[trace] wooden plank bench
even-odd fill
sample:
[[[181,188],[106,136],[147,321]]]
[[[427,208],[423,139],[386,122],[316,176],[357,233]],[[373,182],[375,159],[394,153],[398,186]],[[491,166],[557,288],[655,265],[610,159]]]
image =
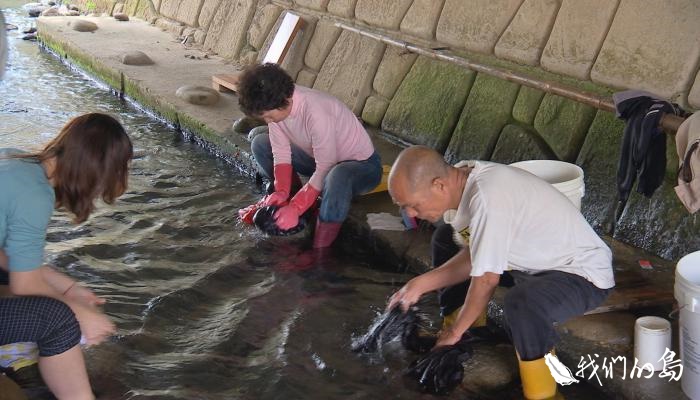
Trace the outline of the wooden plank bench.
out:
[[[212,76],[212,88],[220,92],[236,92],[239,79],[239,74],[217,74]]]

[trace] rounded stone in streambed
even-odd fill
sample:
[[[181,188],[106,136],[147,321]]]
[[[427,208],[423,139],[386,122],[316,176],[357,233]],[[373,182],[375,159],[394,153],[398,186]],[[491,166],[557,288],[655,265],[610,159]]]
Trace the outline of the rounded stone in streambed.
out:
[[[176,96],[192,104],[203,105],[212,105],[217,103],[220,96],[218,92],[211,88],[200,86],[190,85],[186,85],[177,89]]]
[[[60,16],[59,10],[56,8],[52,7],[45,10],[41,13],[41,16],[47,17],[54,16]]]
[[[268,134],[269,130],[267,125],[262,125],[254,128],[250,130],[247,136],[247,141],[252,142],[255,137],[261,134]]]
[[[233,123],[232,127],[233,131],[239,133],[244,134],[250,132],[250,130],[254,128],[262,125],[266,125],[264,121],[246,116],[238,119]]]
[[[115,19],[119,21],[129,21],[129,17],[127,14],[123,13],[116,13],[114,14],[113,15],[114,19]]]
[[[131,51],[124,53],[121,57],[121,62],[126,65],[133,65],[137,66],[150,65],[154,64],[154,62],[148,55],[143,52],[139,51]]]
[[[27,8],[27,12],[29,17],[35,18],[40,16],[42,12],[49,8],[45,6],[34,6],[36,7]]]
[[[92,32],[98,29],[98,25],[94,22],[88,21],[81,19],[77,19],[79,20],[72,21],[70,25],[73,30],[80,32]]]

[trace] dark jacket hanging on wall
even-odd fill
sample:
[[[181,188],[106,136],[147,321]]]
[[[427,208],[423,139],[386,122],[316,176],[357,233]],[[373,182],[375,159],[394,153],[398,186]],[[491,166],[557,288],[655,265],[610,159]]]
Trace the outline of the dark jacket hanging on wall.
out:
[[[686,113],[678,105],[661,99],[650,93],[633,90],[614,93],[613,98],[617,112],[617,117],[626,121],[622,143],[617,175],[618,195],[618,205],[615,219],[619,218],[626,204],[635,181],[638,177],[637,192],[651,198],[655,190],[662,184],[666,168],[666,136],[659,126],[662,115],[666,113],[681,115]]]

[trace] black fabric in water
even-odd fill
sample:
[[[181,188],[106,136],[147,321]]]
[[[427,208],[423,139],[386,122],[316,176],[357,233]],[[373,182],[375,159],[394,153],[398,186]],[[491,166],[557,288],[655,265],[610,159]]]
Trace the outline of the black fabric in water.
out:
[[[426,355],[413,362],[406,371],[406,375],[410,378],[415,380],[423,391],[434,394],[447,394],[461,383],[464,375],[463,363],[473,356],[473,350],[471,344],[472,339],[467,333],[456,345],[438,347]]]
[[[398,306],[390,311],[386,312],[377,318],[369,329],[367,333],[353,343],[351,347],[354,352],[369,353],[374,353],[380,351],[382,345],[394,340],[399,339],[404,347],[409,350],[417,352],[423,352],[428,350],[435,344],[435,338],[431,337],[423,337],[419,335],[422,326],[425,326],[425,322],[414,307],[403,313]]]
[[[266,234],[274,236],[286,236],[295,234],[303,230],[306,225],[307,216],[305,215],[300,216],[297,226],[287,230],[281,230],[277,225],[274,218],[274,214],[280,208],[277,206],[267,206],[257,210],[253,218],[253,221],[256,227]]]

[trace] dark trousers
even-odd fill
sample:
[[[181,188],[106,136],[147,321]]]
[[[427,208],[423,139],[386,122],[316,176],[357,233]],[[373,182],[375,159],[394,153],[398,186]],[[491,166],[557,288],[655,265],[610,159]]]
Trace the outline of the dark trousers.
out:
[[[79,343],[81,335],[80,327],[72,310],[64,303],[51,298],[41,297],[13,297],[11,298],[0,298],[0,345],[22,342],[35,342],[38,346],[40,356],[45,357],[60,354],[70,349]]]
[[[541,358],[553,348],[559,338],[553,325],[565,322],[571,318],[581,315],[603,303],[612,289],[599,289],[583,277],[559,271],[551,270],[531,275],[520,271],[508,271],[501,275],[500,286],[511,287],[505,297],[504,308],[504,326],[522,360],[533,360]],[[449,225],[444,225],[437,228],[433,234],[431,244],[433,265],[437,267],[453,257],[460,249],[453,240],[453,228]],[[463,306],[470,280],[465,282],[439,291],[439,299],[442,315],[445,316]]]

